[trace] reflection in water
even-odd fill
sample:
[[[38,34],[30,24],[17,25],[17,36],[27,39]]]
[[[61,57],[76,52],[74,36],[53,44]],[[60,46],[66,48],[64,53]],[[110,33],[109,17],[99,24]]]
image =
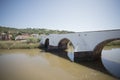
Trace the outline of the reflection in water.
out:
[[[72,52],[68,52],[67,55],[71,61],[74,61],[74,53]]]
[[[74,48],[71,42],[69,41],[67,45],[67,49],[66,52],[67,50],[67,55],[70,60],[73,61],[74,61]]]
[[[103,50],[102,53],[102,61],[105,68],[112,74],[120,78],[120,48],[116,48],[116,49],[107,50]]]
[[[17,49],[19,50],[0,50],[0,54],[3,54],[1,55],[0,56],[0,80],[97,80],[115,80],[117,79],[107,74],[105,74],[101,72],[80,64],[70,62],[70,61],[55,55],[51,54],[45,54],[48,52],[42,52],[42,51],[38,49],[25,50],[21,50]],[[93,64],[88,64],[91,65]]]

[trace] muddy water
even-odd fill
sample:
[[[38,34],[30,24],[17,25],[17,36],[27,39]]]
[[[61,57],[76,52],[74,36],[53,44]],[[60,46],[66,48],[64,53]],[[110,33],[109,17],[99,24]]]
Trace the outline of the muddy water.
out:
[[[76,63],[72,62],[64,58],[62,58],[53,54],[49,53],[50,52],[45,52],[39,49],[35,49],[25,50],[21,49],[23,50],[17,49],[19,50],[0,50],[0,80],[114,80],[118,79],[110,75],[105,72],[103,72],[97,69],[89,67],[89,65],[96,65],[92,63],[89,63],[88,66],[82,65],[84,64]]]

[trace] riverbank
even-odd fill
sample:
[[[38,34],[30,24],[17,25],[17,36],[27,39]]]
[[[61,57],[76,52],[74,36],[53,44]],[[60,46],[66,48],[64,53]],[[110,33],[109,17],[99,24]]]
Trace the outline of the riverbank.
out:
[[[109,43],[104,46],[104,49],[107,50],[114,48],[120,48],[120,40],[116,40],[114,41],[113,41]]]
[[[34,49],[39,47],[39,42],[31,43],[25,42],[27,41],[0,41],[0,49]]]

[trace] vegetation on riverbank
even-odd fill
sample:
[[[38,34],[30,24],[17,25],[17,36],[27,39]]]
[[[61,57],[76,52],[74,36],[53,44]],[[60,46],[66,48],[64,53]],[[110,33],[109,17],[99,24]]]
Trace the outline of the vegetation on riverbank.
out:
[[[104,49],[107,50],[114,48],[120,48],[120,40],[117,40],[113,41],[104,46]]]
[[[59,31],[61,30],[52,30],[48,29],[34,28],[26,28],[22,29],[12,28],[8,27],[0,26],[0,33],[4,33],[2,32],[7,33],[9,32],[15,36],[23,33],[34,34],[40,34],[38,35],[44,34],[48,35],[49,34],[56,34],[54,33],[59,34],[72,33],[74,32],[70,31],[67,31],[63,30]]]
[[[120,47],[120,40],[116,40],[114,41],[113,41],[107,44],[106,46],[116,46]]]
[[[0,41],[0,49],[32,49],[40,47],[39,46],[39,42],[34,42],[20,41]]]

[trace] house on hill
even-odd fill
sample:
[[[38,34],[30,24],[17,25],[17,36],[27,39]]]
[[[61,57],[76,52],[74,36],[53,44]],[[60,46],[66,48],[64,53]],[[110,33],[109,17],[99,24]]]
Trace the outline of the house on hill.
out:
[[[12,39],[12,35],[8,33],[0,33],[0,40],[11,40]]]
[[[31,36],[28,34],[23,34],[22,35],[18,35],[16,38],[15,36],[15,40],[25,40],[29,38]]]

